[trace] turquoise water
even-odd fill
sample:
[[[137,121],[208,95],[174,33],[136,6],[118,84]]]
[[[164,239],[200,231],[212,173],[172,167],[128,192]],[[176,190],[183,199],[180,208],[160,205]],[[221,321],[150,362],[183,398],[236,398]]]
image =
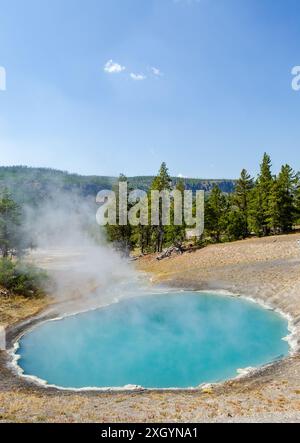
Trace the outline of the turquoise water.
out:
[[[78,388],[87,387],[121,387],[129,384],[152,388],[178,388],[195,387],[204,382],[213,382],[222,381],[237,375],[237,369],[262,365],[288,354],[289,346],[282,338],[288,335],[288,326],[286,320],[276,313],[263,309],[259,305],[240,299],[216,295],[189,292],[153,295],[129,299],[105,308],[56,321],[44,323],[27,334],[21,339],[19,352],[20,356],[19,364],[24,370],[25,374],[33,375],[58,386]]]

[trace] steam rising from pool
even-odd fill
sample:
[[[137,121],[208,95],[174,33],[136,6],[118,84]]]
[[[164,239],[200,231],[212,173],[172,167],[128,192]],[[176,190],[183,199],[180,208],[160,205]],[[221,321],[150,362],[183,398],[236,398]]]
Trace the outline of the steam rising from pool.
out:
[[[136,272],[132,264],[128,259],[123,257],[106,242],[104,232],[96,222],[96,202],[75,194],[56,193],[52,188],[45,202],[41,202],[38,208],[28,208],[26,212],[26,237],[30,236],[35,247],[30,253],[28,260],[47,270],[52,282],[52,286],[46,289],[56,300],[54,311],[61,316],[91,309],[109,304],[138,292],[149,291],[150,282],[148,278]]]
[[[196,387],[202,383],[222,381],[235,376],[240,368],[254,367],[269,363],[288,354],[289,346],[282,338],[288,334],[288,326],[286,320],[277,313],[264,309],[258,305],[245,300],[218,295],[188,292],[180,292],[128,299],[101,309],[70,317],[57,321],[44,323],[25,335],[20,341],[19,364],[26,374],[33,375],[53,385],[70,388],[105,387],[120,388],[129,385],[136,385],[148,388],[181,388]]]

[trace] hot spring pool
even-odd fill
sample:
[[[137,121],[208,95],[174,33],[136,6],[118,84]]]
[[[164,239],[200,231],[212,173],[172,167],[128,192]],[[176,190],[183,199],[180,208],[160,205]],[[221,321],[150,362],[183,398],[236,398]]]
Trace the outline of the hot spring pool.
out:
[[[217,382],[236,376],[239,368],[253,367],[268,363],[288,354],[289,348],[288,343],[282,339],[288,335],[288,323],[282,316],[245,300],[218,295],[190,292],[182,292],[147,296],[124,300],[108,307],[56,321],[45,322],[24,335],[20,341],[19,356],[19,366],[23,369],[25,374],[33,375],[51,384],[63,387],[81,388],[86,387],[122,387],[128,385],[138,385],[147,388],[180,388],[195,387],[204,382]]]

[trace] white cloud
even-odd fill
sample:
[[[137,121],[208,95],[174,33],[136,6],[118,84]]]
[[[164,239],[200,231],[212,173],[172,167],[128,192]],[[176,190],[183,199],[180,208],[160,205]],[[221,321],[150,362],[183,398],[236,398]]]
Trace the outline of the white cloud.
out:
[[[130,76],[133,80],[137,81],[141,81],[146,79],[146,76],[143,74],[139,74],[131,73]]]
[[[104,67],[104,71],[110,74],[119,73],[125,70],[127,68],[117,63],[113,62],[113,60],[109,60],[105,65]]]
[[[161,71],[159,71],[161,70],[155,67],[151,67],[151,72],[152,70],[153,75],[157,76],[161,76],[163,75]]]
[[[109,74],[118,74],[126,70],[126,67],[125,67],[111,59],[105,63],[104,67],[104,71]],[[147,79],[147,76],[143,73],[137,73],[131,72],[129,75],[132,80],[137,81],[142,81]],[[155,77],[159,77],[163,76],[163,74],[159,68],[153,66],[146,69]]]

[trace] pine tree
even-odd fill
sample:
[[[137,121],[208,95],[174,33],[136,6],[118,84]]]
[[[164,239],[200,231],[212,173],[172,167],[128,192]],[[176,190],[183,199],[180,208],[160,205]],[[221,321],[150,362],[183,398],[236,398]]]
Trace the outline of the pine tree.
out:
[[[212,237],[214,241],[219,242],[221,241],[222,234],[224,233],[226,226],[226,212],[228,207],[228,203],[226,197],[215,184],[206,202],[205,213],[205,225],[207,233]]]
[[[117,221],[116,225],[106,225],[106,229],[107,235],[108,240],[113,243],[116,249],[121,251],[125,255],[129,255],[129,254],[133,247],[134,243],[132,240],[133,228],[128,222],[125,226],[120,224],[119,203],[119,182],[127,182],[127,178],[124,174],[120,174],[118,181],[113,187],[113,189],[116,195],[117,211]],[[127,206],[127,214],[130,208],[131,207]],[[128,188],[127,198],[130,191]],[[128,203],[128,197],[127,200]]]
[[[262,235],[268,235],[270,232],[270,201],[271,195],[273,188],[274,179],[272,175],[271,168],[271,160],[269,155],[265,153],[260,168],[260,173],[256,182],[253,194],[252,210],[253,222],[253,227],[257,234]]]
[[[240,177],[236,184],[234,196],[233,201],[237,206],[240,212],[238,217],[240,230],[239,238],[246,238],[249,234],[249,217],[250,205],[252,196],[252,192],[254,185],[253,180],[248,172],[244,169],[243,169]],[[234,219],[237,220],[237,214]]]
[[[21,210],[19,206],[12,198],[9,192],[5,189],[0,196],[0,248],[2,256],[6,258],[11,254],[20,254],[25,246],[23,245],[21,231],[20,232],[21,222]]]
[[[298,178],[293,169],[288,165],[283,165],[278,176],[274,181],[270,201],[270,207],[269,211],[270,215],[270,224],[274,232],[286,233],[291,231],[297,215],[296,198]]]
[[[133,230],[136,234],[136,244],[140,249],[142,254],[153,252],[152,235],[153,237],[153,228],[150,222],[151,218],[151,204],[149,204],[150,201],[151,203],[150,191],[148,191],[148,224],[147,225],[141,224],[133,229]]]
[[[140,225],[134,229],[137,234],[137,245],[140,249],[142,254],[144,254],[147,252],[151,252],[152,248],[151,239],[152,231],[152,227],[150,226]]]
[[[171,208],[171,225],[166,227],[166,242],[173,245],[178,246],[176,247],[181,248],[186,236],[186,225],[184,219],[184,197],[185,185],[184,181],[181,177],[176,183],[175,190],[181,192],[182,204],[182,225],[175,225],[174,220],[174,201],[172,201]]]
[[[156,190],[160,191],[167,190],[171,190],[172,188],[172,180],[169,174],[169,172],[167,166],[165,162],[163,162],[161,166],[158,174],[154,179],[152,183],[151,190]]]
[[[229,241],[233,241],[240,240],[244,238],[246,238],[246,232],[245,227],[246,229],[245,221],[245,217],[241,210],[233,206],[234,207],[231,207],[226,218],[226,231],[228,238]]]
[[[160,192],[166,190],[171,192],[172,186],[172,180],[169,174],[167,166],[164,161],[161,166],[158,174],[155,178],[152,183],[151,190],[159,191]],[[159,214],[159,223],[157,227],[153,227],[153,240],[155,244],[155,252],[162,252],[164,242],[165,232],[166,230],[162,222],[162,204],[160,201]]]
[[[280,206],[281,198],[281,194],[279,182],[277,177],[275,177],[274,180],[272,187],[272,190],[269,202],[269,217],[268,221],[273,233],[279,233],[280,231],[281,210]]]

